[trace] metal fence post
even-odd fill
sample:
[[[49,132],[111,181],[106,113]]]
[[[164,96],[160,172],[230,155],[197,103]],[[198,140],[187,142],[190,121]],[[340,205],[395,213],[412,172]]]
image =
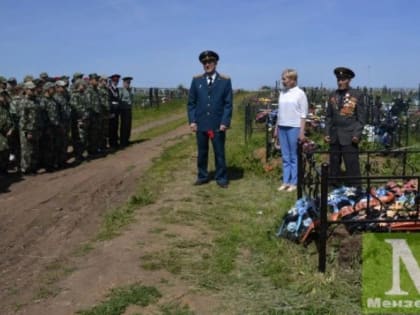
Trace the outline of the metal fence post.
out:
[[[320,222],[319,245],[319,259],[318,270],[323,273],[325,273],[326,267],[326,252],[328,224],[328,215],[327,217],[328,209],[328,179],[329,167],[328,163],[323,163],[321,167],[321,189],[320,212]]]
[[[303,171],[304,167],[303,154],[303,149],[302,151],[303,143],[299,141],[298,140],[297,165],[298,169],[297,176],[298,183],[297,184],[297,197],[298,199],[302,198],[304,181],[304,176]]]

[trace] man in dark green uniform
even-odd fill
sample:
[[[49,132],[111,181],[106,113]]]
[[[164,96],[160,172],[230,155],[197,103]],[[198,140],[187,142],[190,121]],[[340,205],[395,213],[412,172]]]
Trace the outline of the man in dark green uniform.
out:
[[[129,145],[129,140],[131,132],[132,111],[133,99],[133,94],[131,86],[132,77],[125,77],[121,80],[123,81],[123,86],[120,92],[120,115],[121,119],[120,132],[120,146],[124,147]]]
[[[359,152],[358,145],[361,139],[364,126],[366,122],[366,108],[361,93],[350,87],[351,79],[355,77],[354,72],[350,69],[343,67],[338,67],[333,71],[337,78],[338,89],[333,93],[329,97],[326,114],[325,140],[330,146],[330,173],[332,177],[341,176],[341,162],[343,159],[346,170],[345,176],[361,177],[359,159]],[[360,186],[360,180],[353,180],[344,184],[355,186]],[[338,184],[337,182],[332,184]]]

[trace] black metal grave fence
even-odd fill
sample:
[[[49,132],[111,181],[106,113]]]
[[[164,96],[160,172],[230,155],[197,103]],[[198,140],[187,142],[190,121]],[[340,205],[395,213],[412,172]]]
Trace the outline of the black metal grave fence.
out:
[[[306,196],[316,200],[319,207],[318,211],[319,215],[318,221],[315,227],[316,240],[318,248],[318,271],[325,272],[326,266],[328,231],[330,226],[341,224],[348,225],[385,224],[404,222],[411,222],[416,229],[420,231],[420,194],[418,190],[418,186],[420,183],[420,174],[416,157],[420,157],[420,150],[414,150],[402,149],[390,151],[360,151],[362,171],[362,176],[358,177],[347,176],[333,177],[329,175],[329,165],[326,160],[330,151],[312,150],[305,150],[304,144],[299,145],[298,160],[298,184],[297,195],[298,199]],[[328,198],[330,183],[345,180],[359,180],[366,189],[367,194],[371,189],[372,185],[381,182],[393,180],[411,180],[417,181],[417,189],[415,200],[416,216],[405,219],[384,218],[366,219],[356,221],[346,220],[329,220],[328,215],[329,211]],[[382,157],[384,156],[389,157],[393,161],[388,167],[391,171],[391,175],[378,176],[373,173],[377,173],[375,157]],[[324,159],[319,158],[324,154]],[[410,160],[410,156],[415,158]],[[382,231],[390,231],[386,229]]]

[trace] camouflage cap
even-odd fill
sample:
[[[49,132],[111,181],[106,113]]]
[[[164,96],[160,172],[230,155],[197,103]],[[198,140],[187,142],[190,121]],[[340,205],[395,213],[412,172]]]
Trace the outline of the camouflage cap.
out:
[[[43,79],[47,79],[49,77],[48,73],[44,72],[42,72],[41,74],[40,72],[39,78]]]
[[[67,81],[69,81],[70,77],[65,75],[62,75],[60,78],[60,80]]]
[[[83,86],[86,87],[87,85],[87,84],[86,80],[82,79],[79,79],[75,81],[75,85],[77,89],[79,86]]]
[[[92,74],[89,74],[89,78],[90,80],[95,79],[99,79],[99,78],[98,74],[94,73],[90,73]]]
[[[3,84],[7,83],[7,79],[5,77],[1,76],[0,77],[0,83],[5,83]]]
[[[79,72],[75,72],[73,75],[73,79],[75,80],[83,78],[83,73]]]
[[[35,89],[36,87],[36,85],[31,81],[26,81],[23,86],[24,89]]]
[[[107,81],[108,80],[108,76],[106,75],[100,75],[100,79],[102,80],[106,80]]]
[[[56,81],[56,86],[64,87],[68,84],[63,80],[60,80]]]
[[[24,79],[23,80],[24,83],[30,81],[32,82],[34,79],[32,75],[25,75]]]
[[[35,78],[32,82],[38,87],[42,86],[44,83],[41,79],[36,78],[36,80]]]
[[[43,90],[45,91],[51,88],[54,88],[55,87],[55,83],[50,82],[46,82],[43,86]]]

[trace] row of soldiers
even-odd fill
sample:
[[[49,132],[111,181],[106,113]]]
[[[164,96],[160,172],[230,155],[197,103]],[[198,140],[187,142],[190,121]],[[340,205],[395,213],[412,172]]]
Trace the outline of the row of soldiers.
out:
[[[43,168],[49,171],[65,167],[69,158],[68,149],[71,144],[76,164],[87,158],[101,156],[112,149],[128,145],[131,131],[131,112],[133,97],[130,85],[132,78],[128,77],[123,78],[123,89],[118,89],[119,75],[115,74],[111,76],[99,76],[95,73],[89,74],[88,78],[83,78],[83,73],[75,73],[71,81],[73,85],[69,85],[69,77],[65,76],[50,79],[46,73],[42,73],[38,79],[26,75],[22,84],[18,84],[14,78],[7,79],[0,77],[0,172],[6,173],[12,162],[16,165],[18,170],[25,174],[32,174]],[[118,134],[118,127],[121,120],[121,128]]]

